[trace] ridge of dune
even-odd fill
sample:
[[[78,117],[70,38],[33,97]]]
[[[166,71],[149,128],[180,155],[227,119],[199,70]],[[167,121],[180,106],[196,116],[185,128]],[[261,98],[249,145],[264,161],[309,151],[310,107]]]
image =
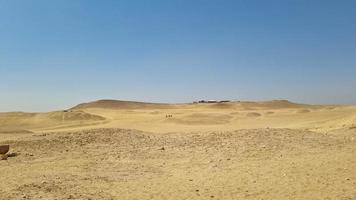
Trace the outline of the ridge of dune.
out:
[[[100,100],[84,103],[79,104],[71,108],[71,110],[78,110],[92,108],[115,109],[159,109],[174,108],[178,106],[200,106],[200,105],[209,107],[217,109],[230,109],[235,107],[248,108],[246,109],[261,108],[281,109],[286,108],[299,108],[311,106],[309,105],[296,103],[286,100],[257,101],[233,101],[227,102],[205,103],[186,103],[180,104],[158,103],[145,102],[131,101],[115,100],[111,100],[103,99],[105,100]]]
[[[252,101],[248,101],[240,102],[240,104],[244,107],[258,107],[276,109],[291,108],[295,108],[310,107],[311,105],[295,103],[287,100],[273,100],[269,101],[255,101],[257,102]]]
[[[172,107],[172,104],[162,103],[155,103],[141,102],[133,101],[113,100],[109,100],[103,99],[105,100],[99,100],[91,102],[78,104],[79,105],[74,106],[71,110],[77,110],[91,108],[95,108],[114,109],[135,109],[154,108],[168,108]]]

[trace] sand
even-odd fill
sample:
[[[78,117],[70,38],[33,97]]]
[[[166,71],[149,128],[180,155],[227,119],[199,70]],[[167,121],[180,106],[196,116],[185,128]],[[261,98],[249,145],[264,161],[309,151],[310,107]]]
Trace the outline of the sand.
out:
[[[0,113],[0,144],[11,144],[11,156],[5,161],[0,161],[1,174],[0,178],[0,199],[151,199],[300,199],[356,199],[356,106],[315,106],[296,104],[285,101],[257,102],[235,102],[219,104],[150,104],[135,102],[109,101],[110,105],[100,102],[79,105],[71,109],[47,113]]]

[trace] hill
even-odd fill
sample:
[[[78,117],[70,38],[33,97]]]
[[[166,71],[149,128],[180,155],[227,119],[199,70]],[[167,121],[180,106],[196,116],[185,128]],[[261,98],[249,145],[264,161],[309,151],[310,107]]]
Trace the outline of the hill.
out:
[[[94,102],[82,103],[70,109],[73,110],[78,110],[90,108],[94,108],[113,109],[157,109],[172,108],[173,105],[169,104],[161,103],[153,103],[139,102],[131,101],[111,100],[99,100]]]

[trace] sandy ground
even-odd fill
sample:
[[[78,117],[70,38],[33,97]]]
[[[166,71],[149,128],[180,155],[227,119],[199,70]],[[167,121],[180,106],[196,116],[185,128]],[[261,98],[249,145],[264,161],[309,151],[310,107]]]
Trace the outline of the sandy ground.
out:
[[[239,102],[208,104],[150,104],[142,103],[112,102],[101,101],[86,104],[82,104],[66,111],[58,111],[46,113],[24,113],[20,112],[12,113],[0,113],[0,133],[5,132],[24,132],[29,131],[33,132],[70,131],[76,131],[85,129],[102,128],[114,128],[135,129],[157,133],[203,131],[232,131],[242,129],[271,128],[285,128],[309,130],[318,132],[322,132],[356,126],[356,106],[315,106],[296,104],[286,101],[252,102]],[[168,115],[172,116],[167,118]]]
[[[0,199],[144,199],[297,199],[356,199],[356,145],[355,106],[313,106],[288,104],[284,102],[256,104],[176,105],[172,106],[162,105],[157,106],[147,105],[143,108],[134,104],[130,104],[123,108],[110,106],[104,107],[91,107],[86,105],[68,112],[61,111],[48,113],[0,113],[0,144],[11,144],[11,153],[17,153],[5,161],[0,161]]]

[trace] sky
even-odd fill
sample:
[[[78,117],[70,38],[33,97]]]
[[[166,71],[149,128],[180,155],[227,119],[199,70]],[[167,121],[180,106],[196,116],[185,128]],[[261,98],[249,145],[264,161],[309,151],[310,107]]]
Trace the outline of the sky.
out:
[[[351,0],[181,0],[5,0],[0,0],[0,112],[15,111],[47,111],[69,108],[79,103],[102,99],[113,99],[177,103],[205,99],[259,100],[286,99],[296,102],[315,104],[356,104],[356,1]]]

